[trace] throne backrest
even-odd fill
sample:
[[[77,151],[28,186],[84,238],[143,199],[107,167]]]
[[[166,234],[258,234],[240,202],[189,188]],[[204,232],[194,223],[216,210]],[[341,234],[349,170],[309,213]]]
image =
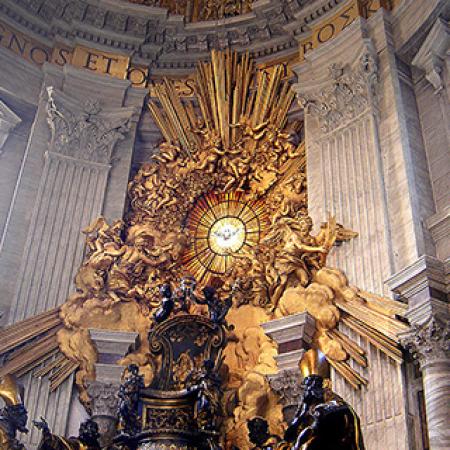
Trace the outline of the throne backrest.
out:
[[[179,391],[186,388],[191,374],[202,369],[203,362],[208,359],[212,360],[217,367],[223,349],[226,343],[224,327],[213,323],[208,317],[197,315],[189,315],[185,314],[174,317],[159,324],[153,329],[149,336],[150,350],[155,372],[150,388],[167,391]]]

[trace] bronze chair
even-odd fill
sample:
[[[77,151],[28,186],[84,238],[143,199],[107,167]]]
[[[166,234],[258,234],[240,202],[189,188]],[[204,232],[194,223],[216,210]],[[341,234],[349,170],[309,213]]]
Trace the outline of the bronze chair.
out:
[[[140,406],[142,422],[139,449],[144,450],[170,448],[189,449],[205,448],[205,444],[218,436],[216,424],[203,425],[200,420],[198,408],[199,392],[195,387],[196,379],[202,372],[205,361],[209,361],[215,372],[220,366],[223,349],[226,343],[226,335],[224,326],[213,323],[208,317],[186,314],[177,316],[163,322],[155,327],[149,335],[150,350],[154,364],[154,378],[149,388],[145,388],[140,391]],[[209,449],[212,445],[206,445]]]

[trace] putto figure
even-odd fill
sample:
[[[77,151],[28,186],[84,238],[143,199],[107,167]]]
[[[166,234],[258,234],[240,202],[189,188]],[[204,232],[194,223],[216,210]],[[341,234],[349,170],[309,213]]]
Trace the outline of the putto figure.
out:
[[[207,305],[209,313],[209,319],[216,324],[222,324],[225,322],[225,318],[229,310],[232,305],[232,294],[226,300],[222,301],[219,298],[215,289],[211,286],[207,286],[202,290],[204,297],[203,299],[197,297],[191,294],[191,298],[197,303],[203,305]]]
[[[0,381],[0,397],[5,402],[5,406],[0,411],[0,449],[5,450],[25,450],[25,448],[16,438],[17,431],[25,433],[28,433],[26,426],[28,415],[22,400],[22,396],[19,388],[14,378],[10,375],[5,375]]]
[[[285,443],[281,444],[281,449],[304,450],[365,450],[361,432],[359,418],[353,409],[340,397],[324,386],[324,373],[326,369],[325,356],[316,350],[308,350],[300,362],[300,368],[304,378],[304,394],[294,418],[287,430],[284,437]]]

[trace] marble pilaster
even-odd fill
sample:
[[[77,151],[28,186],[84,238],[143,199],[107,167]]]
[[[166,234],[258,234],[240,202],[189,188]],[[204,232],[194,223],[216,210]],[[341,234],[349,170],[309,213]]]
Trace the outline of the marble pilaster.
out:
[[[11,219],[4,238],[6,248],[14,247],[21,252],[20,266],[16,268],[16,287],[8,322],[13,323],[62,304],[73,289],[72,279],[83,258],[84,238],[80,231],[100,215],[120,217],[123,211],[138,119],[145,93],[131,88],[128,81],[112,79],[67,66],[61,70],[46,64],[43,85],[22,168],[22,176],[18,183],[16,201],[11,210]],[[30,419],[46,415],[53,431],[64,436],[67,430],[67,418],[72,397],[72,378],[66,381],[56,393],[50,395],[47,379],[38,380],[30,373],[24,380]],[[16,223],[24,220],[21,211],[26,211],[26,238],[19,242],[14,229]],[[28,449],[35,449],[40,437],[30,424],[31,433],[22,439]],[[8,261],[10,271],[12,262]]]
[[[402,267],[416,259],[422,252],[434,246],[421,218],[428,217],[433,210],[433,204],[430,183],[425,170],[426,160],[416,106],[406,68],[396,58],[392,39],[391,16],[382,9],[367,20],[358,18],[333,40],[308,53],[304,63],[293,67],[298,76],[298,83],[295,87],[300,101],[305,107],[305,130],[307,154],[308,194],[308,209],[315,223],[320,223],[330,213],[336,216],[337,221],[360,233],[357,238],[332,251],[327,262],[344,270],[352,284],[377,294],[390,295],[385,280]],[[357,341],[367,354],[368,368],[358,370],[369,380],[368,388],[358,391],[352,389],[332,370],[333,389],[350,403],[360,416],[366,445],[373,450],[395,449],[408,450],[414,448],[412,432],[412,418],[406,399],[408,392],[402,364],[387,357],[369,342],[341,324],[339,330]]]
[[[307,152],[308,194],[308,210],[315,224],[321,223],[330,214],[335,215],[338,222],[358,232],[359,236],[330,255],[329,264],[338,266],[345,271],[353,283],[366,290],[379,293],[384,291],[383,279],[391,273],[392,257],[390,246],[390,229],[388,222],[379,137],[379,80],[380,72],[378,56],[374,43],[369,37],[364,19],[358,19],[332,41],[309,53],[304,64],[293,67],[298,76],[298,84],[294,86],[300,102],[305,108],[305,133]]]
[[[450,235],[448,231],[450,224],[450,203],[449,199],[450,183],[450,127],[450,76],[449,72],[450,62],[449,48],[450,44],[450,29],[448,23],[442,18],[438,16],[411,63],[417,71],[415,89],[424,142],[426,151],[436,213],[426,218],[426,223],[436,247],[436,256],[442,260],[450,258]]]
[[[37,314],[53,308],[62,303],[69,293],[74,272],[81,263],[83,252],[83,237],[79,231],[101,213],[111,162],[112,152],[119,139],[123,139],[130,128],[129,122],[135,108],[121,108],[110,110],[102,110],[98,101],[88,101],[81,105],[59,90],[49,87],[47,91],[48,99],[47,107],[48,119],[52,132],[49,148],[44,154],[44,165],[40,183],[37,190],[30,228],[19,275],[14,309],[10,321],[17,322],[32,314]]]
[[[0,164],[0,309],[5,312],[4,317],[0,321],[4,326],[8,323],[9,313],[14,295],[16,278],[10,274],[16,274],[20,267],[22,247],[27,235],[27,229],[29,222],[29,205],[21,201],[24,185],[31,184],[24,163],[30,153],[34,150],[27,145],[35,118],[36,107],[41,89],[43,75],[41,71],[19,57],[0,46],[0,98],[22,121],[9,132],[9,136],[1,150]],[[8,230],[14,230],[14,237],[9,239]],[[30,195],[30,203],[33,203],[34,195]],[[30,194],[32,189],[30,185]]]
[[[16,114],[0,99],[0,159],[4,151],[4,146],[9,135],[12,130],[21,122],[21,118]],[[7,217],[3,217],[2,210],[3,203],[0,197],[0,251],[2,246],[1,243],[2,239],[1,238],[3,230]],[[7,306],[0,303],[0,327],[2,323],[2,319],[6,312],[2,307]]]
[[[4,102],[0,100],[0,155],[1,157],[3,147],[9,135],[10,131],[16,127],[21,121],[20,117],[17,116]]]

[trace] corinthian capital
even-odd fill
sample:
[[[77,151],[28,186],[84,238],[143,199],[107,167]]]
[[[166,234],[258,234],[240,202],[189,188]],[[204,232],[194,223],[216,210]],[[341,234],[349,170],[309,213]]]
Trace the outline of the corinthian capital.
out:
[[[114,148],[118,141],[123,139],[130,128],[131,117],[135,111],[134,108],[102,108],[99,99],[89,99],[81,104],[49,86],[48,91],[47,118],[52,134],[50,151],[57,154],[66,156],[80,160],[106,164],[110,163]]]
[[[402,344],[412,355],[414,359],[418,360],[422,368],[431,363],[448,359],[450,356],[450,332],[448,319],[443,320],[433,315],[424,323],[420,325],[413,325],[410,331],[401,335],[400,340]]]
[[[300,397],[303,393],[303,389],[300,382],[301,375],[299,369],[285,369],[277,374],[268,376],[269,385],[274,392],[279,396],[283,406],[288,406],[297,405]]]
[[[317,91],[306,94],[299,94],[299,101],[308,113],[318,118],[321,131],[327,133],[347,124],[362,114],[371,106],[376,106],[376,93],[378,81],[378,67],[376,58],[371,51],[367,51],[361,55],[355,66],[345,65],[334,63],[328,67],[330,81],[328,85]]]
[[[119,399],[118,400],[119,383],[104,383],[95,381],[88,384],[88,392],[90,397],[92,414],[94,416],[107,416],[116,418]]]

